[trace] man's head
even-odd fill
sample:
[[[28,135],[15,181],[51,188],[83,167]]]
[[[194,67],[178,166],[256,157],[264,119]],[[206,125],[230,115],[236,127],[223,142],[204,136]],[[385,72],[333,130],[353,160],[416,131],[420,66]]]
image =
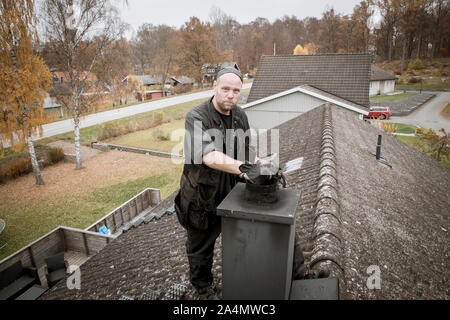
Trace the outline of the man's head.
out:
[[[219,112],[223,114],[229,114],[231,109],[236,105],[239,99],[242,85],[242,76],[240,72],[236,69],[232,68],[225,68],[218,72],[217,79],[213,85],[215,93],[213,100],[214,105]]]

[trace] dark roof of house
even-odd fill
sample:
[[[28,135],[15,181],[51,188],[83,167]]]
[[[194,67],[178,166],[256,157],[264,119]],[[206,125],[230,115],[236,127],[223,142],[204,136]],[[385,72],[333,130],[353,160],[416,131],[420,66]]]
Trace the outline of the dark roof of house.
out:
[[[374,65],[371,65],[371,74],[370,79],[371,81],[390,80],[396,80],[396,76]]]
[[[296,219],[296,231],[300,237],[306,262],[316,269],[329,268],[331,275],[340,278],[340,299],[450,299],[449,280],[450,257],[449,242],[450,173],[435,160],[361,120],[352,112],[327,104],[316,108],[278,126],[280,138],[280,160],[282,164],[299,157],[304,158],[301,168],[287,174],[288,187],[301,190]],[[191,299],[193,291],[189,284],[188,267],[185,251],[186,232],[180,226],[175,215],[166,216],[130,230],[113,241],[81,266],[82,283],[80,290],[68,290],[64,280],[45,293],[40,299],[118,299],[123,295],[139,298],[146,289],[159,290],[163,295],[175,281],[188,285],[187,299]],[[366,285],[369,275],[367,268],[374,265],[380,268],[381,290],[369,290]],[[215,248],[213,271],[221,295],[221,237]],[[382,135],[382,155],[391,165],[392,169],[374,159],[378,134]],[[160,204],[155,210],[170,206],[174,198],[174,193]]]
[[[258,67],[247,102],[251,102],[304,84],[310,85],[360,105],[369,107],[369,92],[370,58],[369,54],[319,54],[317,55],[290,55],[262,56],[258,65]]]

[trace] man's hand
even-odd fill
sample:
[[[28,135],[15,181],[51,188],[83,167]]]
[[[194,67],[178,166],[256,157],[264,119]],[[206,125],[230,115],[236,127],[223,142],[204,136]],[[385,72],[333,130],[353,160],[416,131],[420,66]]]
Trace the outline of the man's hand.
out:
[[[261,185],[265,183],[266,181],[270,180],[271,176],[261,174],[261,167],[255,164],[251,164],[247,162],[239,166],[239,170],[241,171],[241,174],[239,174],[239,177],[243,178],[251,183]]]

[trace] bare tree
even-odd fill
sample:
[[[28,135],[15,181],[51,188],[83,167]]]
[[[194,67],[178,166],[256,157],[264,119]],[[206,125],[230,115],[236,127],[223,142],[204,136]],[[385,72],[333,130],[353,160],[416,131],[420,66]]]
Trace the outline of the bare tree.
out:
[[[80,151],[80,116],[90,108],[89,102],[98,88],[91,88],[96,77],[91,73],[97,59],[112,42],[120,37],[126,27],[120,20],[116,8],[107,0],[43,0],[41,12],[46,38],[56,52],[56,67],[65,74],[68,79],[69,95],[70,99],[66,99],[66,106],[72,113],[74,122],[76,165],[76,169],[82,169],[82,161]]]

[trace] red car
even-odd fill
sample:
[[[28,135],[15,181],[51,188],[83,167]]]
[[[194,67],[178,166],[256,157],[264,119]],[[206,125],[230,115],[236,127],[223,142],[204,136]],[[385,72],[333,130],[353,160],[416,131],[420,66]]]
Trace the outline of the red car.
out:
[[[369,113],[368,115],[364,115],[364,118],[379,118],[383,120],[385,119],[389,119],[390,118],[392,114],[389,106],[373,106],[369,108]]]

